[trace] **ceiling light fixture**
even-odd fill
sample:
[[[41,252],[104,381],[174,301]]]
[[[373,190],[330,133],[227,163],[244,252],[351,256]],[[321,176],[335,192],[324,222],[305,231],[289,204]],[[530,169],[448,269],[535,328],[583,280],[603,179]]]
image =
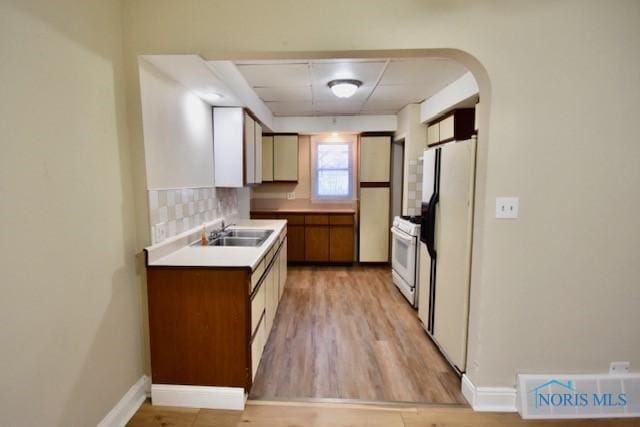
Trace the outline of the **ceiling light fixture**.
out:
[[[351,79],[339,79],[328,82],[328,86],[336,97],[343,98],[348,98],[354,95],[357,89],[362,85],[362,81]]]
[[[216,92],[207,92],[203,94],[203,98],[210,102],[215,102],[225,97],[221,94]]]

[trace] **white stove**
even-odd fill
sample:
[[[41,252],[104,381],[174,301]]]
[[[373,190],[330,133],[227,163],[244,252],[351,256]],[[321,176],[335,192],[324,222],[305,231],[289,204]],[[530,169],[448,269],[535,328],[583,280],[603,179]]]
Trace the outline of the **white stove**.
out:
[[[420,217],[395,217],[393,223],[391,230],[392,236],[392,277],[394,283],[413,307],[417,307],[417,303],[418,299],[417,294],[418,268],[419,264],[418,259],[419,238],[420,234]]]

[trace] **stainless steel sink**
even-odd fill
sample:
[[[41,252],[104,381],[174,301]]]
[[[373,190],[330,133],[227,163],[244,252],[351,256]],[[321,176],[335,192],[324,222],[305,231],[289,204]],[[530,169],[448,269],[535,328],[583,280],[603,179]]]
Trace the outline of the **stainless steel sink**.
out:
[[[267,239],[244,237],[221,237],[209,242],[209,246],[223,246],[246,247],[258,247]]]
[[[208,246],[250,247],[260,247],[273,232],[273,230],[253,229],[229,229],[219,234],[215,239],[209,241]],[[199,246],[201,242],[197,241],[191,245],[194,246]]]
[[[266,239],[268,237],[272,234],[273,230],[248,229],[233,229],[227,231],[224,235],[231,237],[254,238]]]

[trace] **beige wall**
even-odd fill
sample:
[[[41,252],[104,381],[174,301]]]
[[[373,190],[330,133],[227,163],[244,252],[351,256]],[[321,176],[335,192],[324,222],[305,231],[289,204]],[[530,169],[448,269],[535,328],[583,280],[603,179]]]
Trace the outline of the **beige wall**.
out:
[[[394,140],[404,139],[403,193],[402,206],[402,211],[403,215],[409,214],[409,189],[410,161],[415,161],[422,156],[426,146],[426,126],[420,122],[420,104],[407,104],[398,114],[398,128],[394,135]],[[417,209],[413,205],[412,208]]]
[[[478,78],[482,107],[478,160],[478,191],[476,204],[469,357],[469,376],[478,386],[513,385],[517,372],[562,371],[603,372],[611,360],[630,360],[637,371],[640,361],[640,320],[639,253],[640,167],[640,145],[630,128],[640,113],[637,73],[640,63],[640,4],[636,1],[455,1],[297,1],[251,2],[141,0],[125,3],[126,53],[131,122],[135,157],[136,198],[143,199],[140,171],[145,162],[139,148],[142,144],[135,56],[146,53],[200,53],[209,59],[330,56],[371,56],[376,49],[382,55],[442,55],[462,61]],[[519,221],[497,221],[493,217],[496,196],[519,195],[521,210]],[[320,22],[331,22],[331,28],[307,25],[309,15]],[[393,28],[381,37],[380,28]],[[141,234],[139,246],[149,241]]]
[[[0,138],[2,149],[0,157],[0,270],[2,274],[0,285],[0,426],[95,426],[144,372],[140,321],[140,293],[135,277],[135,218],[123,78],[121,10],[119,1],[22,1],[0,1]]]

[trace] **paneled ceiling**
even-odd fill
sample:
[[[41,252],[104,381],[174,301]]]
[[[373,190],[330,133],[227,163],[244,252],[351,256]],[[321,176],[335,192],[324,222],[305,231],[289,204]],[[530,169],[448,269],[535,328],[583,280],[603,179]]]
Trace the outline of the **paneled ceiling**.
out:
[[[265,103],[275,116],[314,116],[395,114],[407,104],[418,103],[431,96],[461,76],[467,71],[465,67],[451,60],[435,58],[397,59],[377,59],[359,59],[236,61],[235,64],[248,83]],[[333,79],[356,79],[364,82],[353,97],[346,99],[335,97],[326,84]]]

